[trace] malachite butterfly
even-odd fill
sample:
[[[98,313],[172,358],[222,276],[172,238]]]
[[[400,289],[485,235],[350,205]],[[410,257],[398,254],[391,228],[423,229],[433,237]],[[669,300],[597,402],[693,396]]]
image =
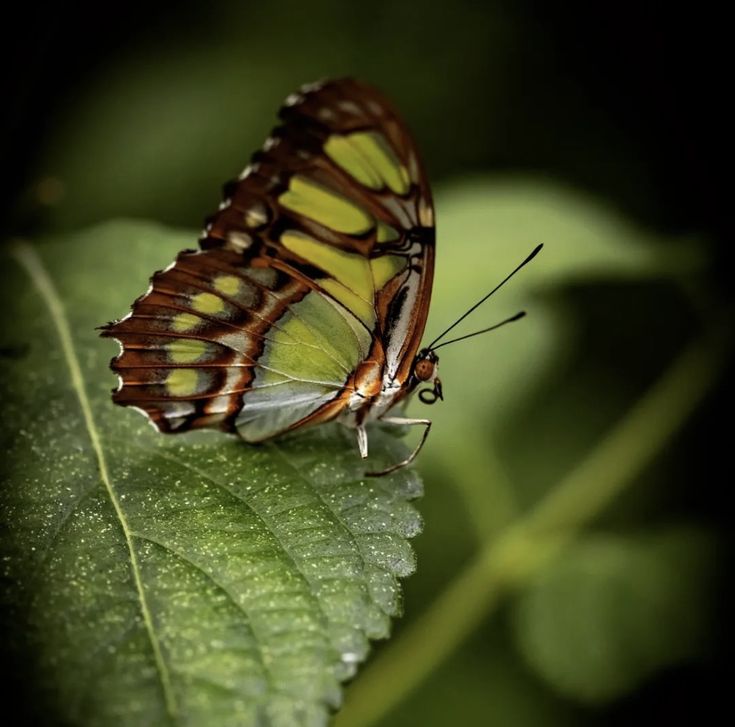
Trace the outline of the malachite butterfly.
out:
[[[299,428],[336,420],[355,430],[361,457],[368,455],[367,423],[374,420],[395,424],[424,424],[424,437],[409,458],[377,474],[387,473],[412,461],[427,436],[431,421],[390,415],[391,410],[423,383],[422,402],[431,403],[443,395],[437,372],[438,358],[432,346],[419,350],[429,308],[434,264],[435,232],[431,191],[418,150],[397,111],[377,90],[350,78],[307,85],[287,98],[279,113],[280,122],[237,180],[227,185],[219,211],[208,220],[197,251],[184,250],[169,267],[153,275],[149,290],[133,304],[130,314],[102,328],[102,335],[118,339],[122,351],[110,364],[120,380],[113,401],[142,410],[161,432],[176,433],[203,427],[237,432],[246,442],[257,443]]]

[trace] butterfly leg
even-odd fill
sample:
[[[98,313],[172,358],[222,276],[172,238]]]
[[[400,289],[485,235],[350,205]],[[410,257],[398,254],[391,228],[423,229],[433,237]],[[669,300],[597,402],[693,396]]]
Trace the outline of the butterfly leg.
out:
[[[364,459],[368,457],[368,439],[366,430],[363,424],[356,428],[358,445],[360,453],[360,457]]]
[[[431,420],[425,419],[397,417],[384,417],[379,420],[384,423],[399,425],[424,425],[425,427],[421,440],[413,451],[407,458],[402,461],[383,470],[374,472],[366,472],[366,476],[374,477],[387,475],[410,464],[416,457],[422,448],[428,436],[432,424]]]

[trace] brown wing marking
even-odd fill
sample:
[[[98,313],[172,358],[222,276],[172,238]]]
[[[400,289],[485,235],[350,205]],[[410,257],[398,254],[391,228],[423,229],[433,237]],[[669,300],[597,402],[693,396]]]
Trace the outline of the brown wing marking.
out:
[[[175,432],[204,427],[232,430],[235,418],[242,406],[242,395],[248,389],[273,320],[277,320],[290,305],[302,299],[309,287],[278,271],[246,264],[242,256],[229,250],[213,250],[206,252],[182,252],[171,267],[154,275],[148,292],[135,302],[128,316],[103,328],[102,335],[120,341],[121,352],[110,364],[119,377],[119,386],[112,396],[116,404],[136,407],[145,412],[161,432]]]

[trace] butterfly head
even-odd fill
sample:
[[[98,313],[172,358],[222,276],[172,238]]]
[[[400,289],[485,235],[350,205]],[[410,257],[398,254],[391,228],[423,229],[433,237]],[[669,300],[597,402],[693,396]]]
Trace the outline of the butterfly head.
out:
[[[438,376],[438,356],[431,348],[425,348],[418,353],[414,361],[413,368],[413,374],[416,385],[427,383],[434,387],[422,389],[419,393],[419,399],[426,404],[433,404],[439,399],[443,400],[443,394],[441,382]]]

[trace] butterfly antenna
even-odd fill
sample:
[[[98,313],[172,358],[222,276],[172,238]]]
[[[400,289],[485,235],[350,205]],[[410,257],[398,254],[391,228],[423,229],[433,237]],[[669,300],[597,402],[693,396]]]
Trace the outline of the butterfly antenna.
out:
[[[487,332],[495,330],[507,324],[518,320],[522,318],[526,315],[526,311],[520,311],[520,312],[494,325],[478,331],[441,343],[437,346],[431,347],[434,351],[441,347],[483,334]]]
[[[496,292],[537,255],[544,245],[540,243],[524,260],[494,288],[471,307],[453,323],[429,344],[426,348],[433,351],[436,347],[435,344],[439,342],[442,338],[454,328]],[[502,325],[507,322],[518,319],[515,317],[497,325]],[[476,335],[485,331],[478,331],[477,334],[469,334]]]

